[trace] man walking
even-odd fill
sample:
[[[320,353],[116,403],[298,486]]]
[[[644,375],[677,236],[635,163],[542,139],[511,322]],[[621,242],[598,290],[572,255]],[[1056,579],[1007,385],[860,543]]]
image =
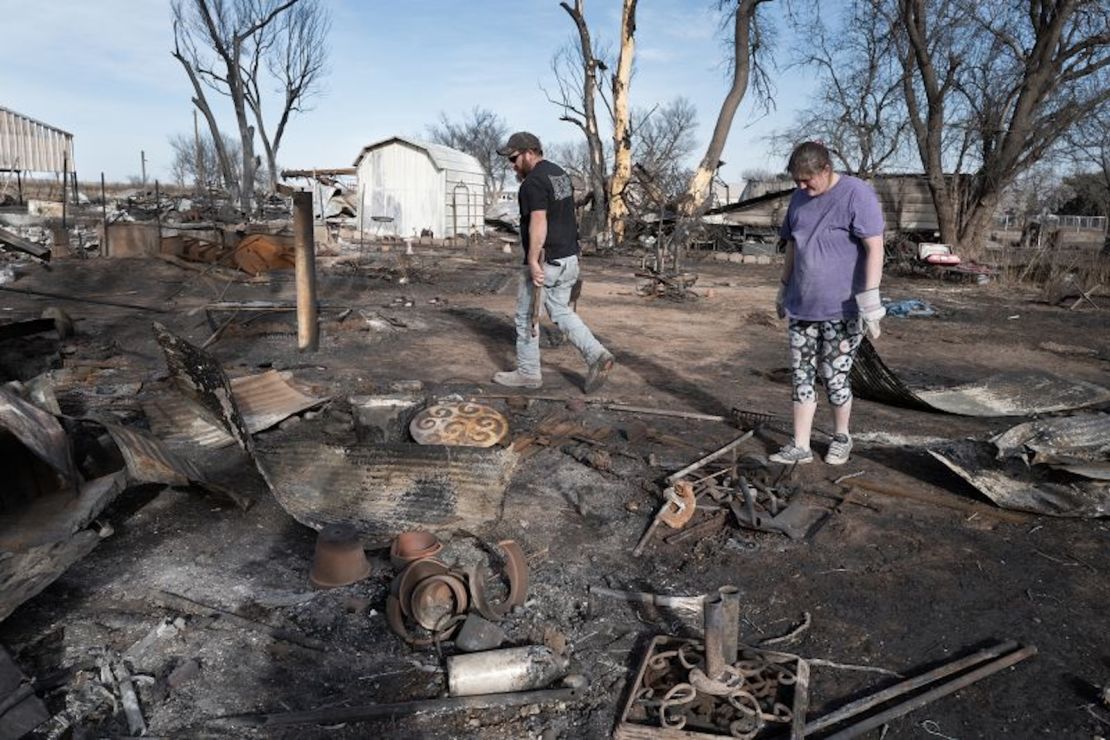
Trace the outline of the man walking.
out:
[[[579,276],[579,247],[571,179],[562,168],[544,159],[541,143],[537,137],[527,132],[516,132],[497,153],[508,158],[519,181],[520,228],[525,259],[520,282],[515,316],[516,336],[516,370],[495,373],[494,383],[514,387],[539,388],[542,384],[538,328],[533,326],[533,304],[540,295],[551,319],[583,356],[588,367],[583,390],[589,394],[601,387],[614,363],[613,355],[603,346],[569,305],[572,290]]]

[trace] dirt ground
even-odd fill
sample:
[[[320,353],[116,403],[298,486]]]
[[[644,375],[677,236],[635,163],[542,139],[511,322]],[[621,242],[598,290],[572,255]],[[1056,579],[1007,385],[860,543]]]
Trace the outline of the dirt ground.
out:
[[[729,527],[693,545],[653,542],[638,560],[629,553],[655,512],[665,475],[738,436],[727,423],[569,407],[550,399],[512,409],[495,399],[519,437],[558,412],[589,428],[610,428],[611,470],[600,471],[575,459],[566,444],[544,448],[520,461],[502,509],[481,529],[441,532],[447,554],[508,537],[521,542],[532,568],[529,600],[504,623],[511,645],[536,642],[556,632],[565,637],[575,670],[591,680],[585,699],[568,704],[413,716],[385,721],[259,730],[212,721],[223,715],[393,702],[444,695],[445,673],[435,649],[410,649],[388,630],[383,611],[392,573],[386,551],[371,551],[371,578],[346,588],[313,592],[307,580],[316,535],[264,494],[246,512],[209,493],[155,487],[128,491],[99,520],[112,529],[95,550],[0,625],[0,639],[30,676],[55,677],[45,699],[52,713],[84,706],[87,717],[72,737],[126,735],[126,721],[95,688],[98,658],[122,654],[162,624],[171,625],[132,660],[132,672],[156,679],[140,686],[140,702],[152,736],[205,737],[603,738],[611,734],[644,647],[654,634],[690,635],[697,626],[675,614],[590,596],[589,586],[691,596],[731,583],[742,590],[741,639],[752,644],[791,631],[809,612],[812,624],[786,649],[810,658],[913,674],[989,642],[1010,639],[1039,648],[1037,656],[890,723],[886,738],[1088,738],[1108,732],[1110,716],[1096,696],[1110,681],[1106,520],[1036,518],[1018,525],[908,500],[863,493],[804,541]],[[421,381],[429,395],[499,393],[488,378],[512,365],[516,259],[489,245],[465,251],[417,247],[413,256],[370,249],[360,264],[325,258],[320,263],[321,344],[318,352],[298,354],[292,313],[235,323],[209,349],[233,377],[274,367],[333,397],[333,403],[264,435],[344,435],[350,433],[349,395],[388,392],[397,381]],[[778,266],[697,261],[699,300],[681,303],[637,296],[636,257],[586,257],[580,313],[618,359],[614,372],[596,396],[632,405],[727,416],[731,407],[786,415],[790,406],[784,326],[772,312]],[[42,357],[81,371],[81,379],[59,392],[64,412],[101,413],[140,423],[138,399],[165,386],[165,363],[150,328],[155,319],[199,346],[213,332],[199,308],[212,300],[294,300],[292,274],[274,274],[264,283],[232,284],[155,260],[73,260],[31,273],[12,287],[154,307],[144,311],[3,292],[0,306],[8,318],[36,318],[46,305],[62,305],[77,321],[77,336],[57,346],[27,343],[1,360],[29,372]],[[1038,369],[1106,385],[1110,356],[1105,310],[1048,306],[1026,289],[887,276],[884,295],[925,300],[939,311],[935,318],[887,319],[876,345],[887,364],[916,386],[971,381],[1002,370]],[[931,442],[1001,432],[1019,421],[930,414],[857,400],[852,425],[859,441],[848,465],[835,469],[818,462],[797,471],[806,497],[832,506],[841,493],[832,478],[860,471],[878,483],[990,503],[924,451]],[[878,673],[815,665],[810,708],[814,716],[893,681]],[[321,649],[306,648],[221,618],[199,616],[159,605],[151,594],[161,589],[317,640]],[[544,347],[544,388],[531,394],[578,400],[585,367],[571,346]],[[744,443],[743,455],[766,455],[787,438],[771,429]],[[196,659],[197,675],[171,689],[164,680],[175,667]],[[817,426],[832,425],[823,402]]]

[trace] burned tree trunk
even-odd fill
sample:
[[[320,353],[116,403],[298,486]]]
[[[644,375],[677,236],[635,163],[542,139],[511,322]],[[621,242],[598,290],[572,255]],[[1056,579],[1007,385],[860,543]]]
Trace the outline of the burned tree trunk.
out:
[[[589,185],[593,194],[594,218],[593,230],[597,231],[605,226],[607,219],[606,183],[603,148],[598,128],[596,110],[597,78],[599,67],[604,68],[594,55],[590,34],[584,15],[584,0],[575,0],[573,9],[567,2],[561,2],[560,6],[567,12],[575,23],[578,31],[582,64],[583,68],[581,121],[564,115],[561,119],[575,123],[582,129],[587,141],[590,162]]]
[[[686,216],[693,216],[704,210],[709,199],[712,180],[719,166],[720,158],[728,137],[735,114],[747,91],[752,62],[752,34],[756,10],[759,4],[769,0],[739,0],[734,16],[733,65],[733,79],[731,87],[722,104],[713,133],[705,154],[691,178],[685,194],[680,204],[680,212]]]
[[[620,39],[621,43],[616,75],[613,80],[614,146],[614,164],[609,190],[609,227],[614,246],[624,242],[626,221],[629,209],[625,199],[625,191],[631,179],[631,137],[629,103],[629,89],[635,45],[634,41],[636,0],[624,0],[623,4]]]

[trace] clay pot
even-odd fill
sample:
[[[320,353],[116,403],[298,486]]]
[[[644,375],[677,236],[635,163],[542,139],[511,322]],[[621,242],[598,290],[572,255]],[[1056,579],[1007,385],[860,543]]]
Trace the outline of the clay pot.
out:
[[[390,549],[390,557],[392,565],[399,570],[416,561],[432,557],[439,553],[444,546],[432,533],[421,530],[414,530],[401,533],[394,539]]]
[[[349,525],[335,524],[326,526],[318,535],[312,569],[309,578],[311,583],[318,588],[331,588],[349,585],[365,578],[371,573],[371,567],[356,531]]]

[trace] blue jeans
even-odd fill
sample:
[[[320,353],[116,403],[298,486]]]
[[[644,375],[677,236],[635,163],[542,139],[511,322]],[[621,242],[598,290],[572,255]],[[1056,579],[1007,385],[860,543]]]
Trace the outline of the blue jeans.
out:
[[[543,304],[550,318],[589,364],[599,358],[606,350],[576,313],[569,306],[571,292],[579,276],[579,260],[577,255],[556,260],[556,264],[542,263],[544,274]],[[523,374],[536,377],[541,374],[539,336],[532,336],[531,309],[533,286],[529,267],[525,265],[521,268],[515,317],[516,337],[517,369]]]

